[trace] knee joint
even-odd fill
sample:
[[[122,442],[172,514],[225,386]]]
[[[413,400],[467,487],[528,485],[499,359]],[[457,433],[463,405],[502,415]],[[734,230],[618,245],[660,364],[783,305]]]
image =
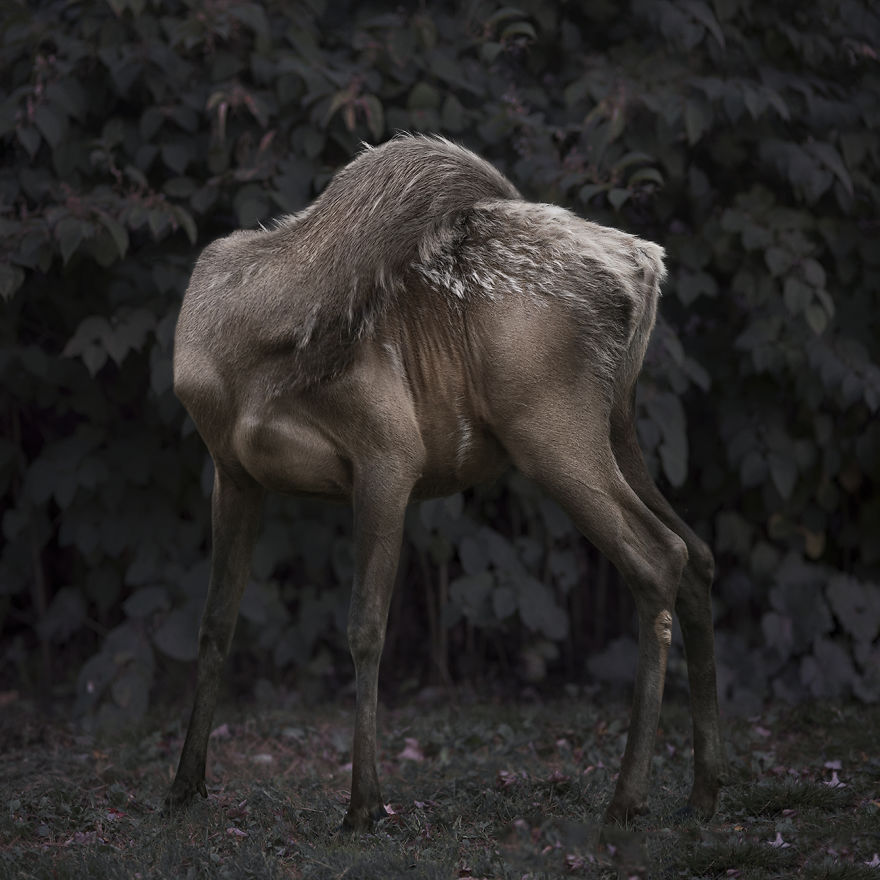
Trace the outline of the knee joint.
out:
[[[714,556],[708,545],[700,539],[696,539],[689,548],[690,562],[695,574],[699,580],[710,586],[714,578],[714,573],[715,565]]]
[[[378,662],[382,651],[384,640],[384,633],[377,628],[368,624],[348,625],[348,638],[350,651],[356,663],[373,661]]]
[[[676,534],[670,532],[662,561],[652,572],[652,582],[659,600],[660,608],[665,609],[664,614],[673,607],[683,573],[688,563],[689,556],[687,544]]]

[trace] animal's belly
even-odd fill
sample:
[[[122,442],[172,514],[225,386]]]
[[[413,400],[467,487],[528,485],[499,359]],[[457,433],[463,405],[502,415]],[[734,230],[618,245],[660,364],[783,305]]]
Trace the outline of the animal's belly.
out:
[[[504,449],[493,436],[486,431],[459,421],[456,428],[426,444],[427,455],[423,471],[413,490],[413,499],[423,499],[447,496],[479,484],[494,482],[509,466],[509,459]]]

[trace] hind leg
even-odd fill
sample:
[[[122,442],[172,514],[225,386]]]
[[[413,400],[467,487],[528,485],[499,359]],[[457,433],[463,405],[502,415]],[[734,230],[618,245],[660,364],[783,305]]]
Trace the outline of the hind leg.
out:
[[[687,659],[693,724],[694,756],[694,780],[689,805],[703,816],[710,816],[716,810],[718,794],[725,772],[726,762],[721,735],[717,695],[713,625],[710,594],[715,564],[711,551],[679,517],[659,490],[648,472],[636,435],[632,403],[613,413],[611,436],[614,453],[621,471],[629,484],[652,512],[668,527],[684,540],[688,549],[688,564],[684,570],[675,605],[681,626]]]
[[[605,819],[620,822],[643,811],[648,790],[650,766],[660,713],[675,596],[687,558],[686,544],[650,511],[625,480],[617,464],[610,445],[607,413],[601,397],[587,387],[573,398],[570,389],[544,389],[542,395],[496,431],[518,467],[544,487],[570,514],[578,528],[621,571],[635,598],[639,622],[639,655],[630,727],[617,786]]]

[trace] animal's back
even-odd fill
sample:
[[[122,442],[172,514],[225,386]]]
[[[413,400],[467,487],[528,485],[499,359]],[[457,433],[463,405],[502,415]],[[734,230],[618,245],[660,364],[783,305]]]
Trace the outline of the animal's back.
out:
[[[273,230],[238,232],[210,244],[198,261],[181,310],[175,344],[175,387],[186,405],[211,399],[222,406],[244,377],[259,374],[264,393],[277,396],[320,384],[346,371],[362,340],[370,338],[387,314],[425,314],[424,296],[441,309],[487,297],[502,307],[506,297],[527,295],[538,307],[552,299],[566,303],[584,351],[591,351],[596,375],[607,390],[632,386],[653,324],[660,281],[664,273],[662,248],[621,232],[594,225],[559,207],[524,202],[515,187],[494,167],[466,149],[439,138],[405,136],[365,150],[336,174],[325,190],[304,212],[283,219]]]
[[[283,355],[290,384],[308,387],[340,373],[350,363],[356,343],[370,333],[377,321],[406,292],[416,263],[425,263],[449,246],[464,215],[481,201],[519,199],[520,193],[496,168],[470,151],[439,137],[400,136],[376,148],[368,147],[335,175],[321,195],[303,212],[283,218],[273,230],[236,232],[207,246],[196,265],[178,320],[175,347],[175,383],[180,386],[204,373],[207,361],[222,372],[224,363],[234,359],[236,365]]]

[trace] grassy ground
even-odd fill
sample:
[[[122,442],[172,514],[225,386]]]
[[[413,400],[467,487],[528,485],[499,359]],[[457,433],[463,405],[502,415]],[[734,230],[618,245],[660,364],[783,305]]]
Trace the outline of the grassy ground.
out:
[[[880,707],[811,705],[725,723],[732,773],[717,815],[707,824],[675,816],[687,797],[691,769],[687,708],[673,704],[665,708],[656,751],[651,812],[629,829],[601,829],[600,818],[611,793],[623,748],[627,708],[575,699],[538,703],[488,703],[448,696],[380,714],[381,781],[392,815],[372,835],[337,835],[348,799],[352,707],[220,712],[209,752],[208,798],[169,821],[157,811],[172,776],[183,739],[180,719],[154,718],[135,731],[105,737],[80,734],[72,725],[42,719],[22,701],[7,703],[0,714],[0,876],[21,878],[218,877],[241,878],[362,878],[737,877],[880,878]]]

